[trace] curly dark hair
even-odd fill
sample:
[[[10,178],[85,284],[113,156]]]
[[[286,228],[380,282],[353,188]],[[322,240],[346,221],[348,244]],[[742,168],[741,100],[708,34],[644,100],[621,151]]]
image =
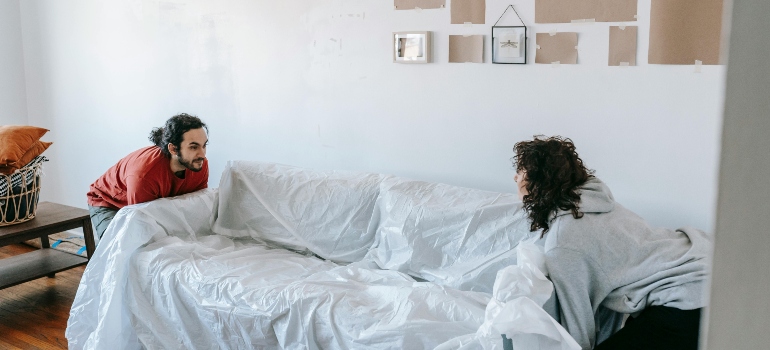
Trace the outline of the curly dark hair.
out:
[[[525,186],[528,194],[523,197],[523,204],[531,222],[530,231],[542,230],[541,239],[547,233],[550,227],[550,222],[555,216],[558,210],[571,211],[573,216],[578,219],[583,217],[583,213],[579,210],[580,196],[579,187],[588,181],[593,175],[594,171],[586,168],[577,153],[576,148],[571,139],[559,136],[547,137],[540,135],[536,135],[533,140],[516,143],[513,149],[515,156],[511,159],[517,172],[523,171],[525,175]]]
[[[172,157],[167,146],[169,143],[173,145],[178,149],[180,148],[184,133],[190,130],[204,128],[208,134],[208,127],[198,117],[183,113],[182,114],[176,115],[167,120],[163,127],[154,128],[149,135],[149,140],[158,147],[167,158]]]

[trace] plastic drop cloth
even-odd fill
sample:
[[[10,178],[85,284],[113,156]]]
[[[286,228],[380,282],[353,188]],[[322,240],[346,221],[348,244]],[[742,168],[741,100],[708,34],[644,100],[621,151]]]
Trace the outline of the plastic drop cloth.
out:
[[[222,349],[266,348],[353,349],[430,349],[459,333],[473,331],[483,319],[483,309],[489,298],[486,294],[447,289],[434,284],[414,282],[411,278],[397,272],[340,266],[311,257],[306,257],[281,249],[272,249],[251,243],[243,245],[222,236],[212,236],[191,244],[173,237],[149,245],[138,253],[130,278],[138,281],[130,285],[137,299],[133,309],[132,321],[143,344],[149,348]],[[157,305],[149,308],[140,305]]]
[[[199,235],[209,233],[212,210],[217,197],[217,191],[210,189],[170,199],[163,199],[124,208],[117,213],[106,230],[82,277],[71,309],[65,334],[68,340],[70,349],[141,349],[140,344],[131,322],[131,295],[128,286],[131,282],[128,277],[132,258],[136,251],[148,242],[168,236],[180,236],[192,241]]]
[[[503,339],[500,334],[504,334],[510,339],[514,349],[541,350],[581,350],[580,346],[559,323],[550,316],[542,307],[550,298],[554,290],[553,285],[546,276],[545,258],[541,247],[533,244],[531,240],[522,243],[517,246],[518,263],[500,270],[495,281],[493,296],[486,308],[485,321],[475,333],[458,336],[436,347],[435,350],[503,350]]]
[[[497,272],[502,268],[516,263],[515,247],[524,239],[533,235],[529,230],[529,225],[521,203],[515,195],[491,192],[436,183],[410,180],[392,176],[384,179],[380,186],[380,195],[377,200],[374,216],[379,223],[377,228],[375,242],[365,259],[373,261],[381,268],[403,272],[422,279],[453,288],[491,293]]]
[[[373,242],[375,226],[371,219],[382,176],[378,174],[335,171],[319,171],[277,164],[246,161],[229,161],[220,182],[220,195],[223,199],[216,208],[217,218],[212,227],[215,233],[232,237],[250,237],[269,244],[298,251],[309,250],[325,259],[341,262],[352,262],[361,260]]]
[[[212,230],[217,234],[233,237],[251,237],[272,246],[311,253],[339,263],[348,263],[362,260],[375,263],[379,268],[403,272],[419,279],[458,289],[491,293],[497,271],[516,262],[514,247],[523,239],[532,235],[520,201],[512,194],[498,193],[378,174],[315,170],[270,163],[247,161],[230,161],[225,169],[220,184],[220,199],[215,210],[217,214]]]
[[[355,349],[431,349],[457,335],[473,332],[482,324],[489,294],[451,289],[431,283],[419,282],[400,272],[370,269],[364,262],[341,267],[332,262],[261,244],[249,238],[238,239],[212,234],[208,225],[218,195],[214,189],[171,199],[163,199],[122,209],[112,222],[82,278],[71,312],[66,333],[71,349],[245,349],[258,348]]]
[[[530,233],[519,204],[513,196],[372,174],[314,171],[267,163],[230,162],[219,188],[122,208],[113,219],[83,275],[70,314],[66,334],[71,349],[275,349],[432,349],[464,333],[470,344],[482,344],[475,338],[493,310],[498,310],[495,327],[524,321],[539,325],[547,320],[538,304],[547,292],[529,284],[537,279],[533,271],[518,269],[519,273],[503,275],[494,289],[496,271],[516,262],[516,245]],[[503,302],[525,292],[543,295],[527,307]],[[409,274],[431,281],[417,283]],[[504,315],[520,315],[505,322]]]

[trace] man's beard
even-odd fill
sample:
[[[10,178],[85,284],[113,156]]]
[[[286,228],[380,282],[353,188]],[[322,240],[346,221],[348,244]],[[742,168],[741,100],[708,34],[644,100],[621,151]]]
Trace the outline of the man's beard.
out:
[[[184,166],[186,168],[194,172],[198,172],[202,170],[205,158],[190,159],[190,160],[186,159],[182,157],[178,156],[178,160],[180,164]],[[199,165],[196,169],[195,164],[196,161],[200,161]]]

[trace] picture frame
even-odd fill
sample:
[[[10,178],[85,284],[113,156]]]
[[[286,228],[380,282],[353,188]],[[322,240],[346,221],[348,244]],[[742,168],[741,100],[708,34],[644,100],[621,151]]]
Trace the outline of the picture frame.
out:
[[[499,64],[527,64],[527,26],[492,26],[492,63]]]
[[[393,63],[430,63],[432,60],[432,36],[430,31],[411,31],[407,32],[393,32]]]

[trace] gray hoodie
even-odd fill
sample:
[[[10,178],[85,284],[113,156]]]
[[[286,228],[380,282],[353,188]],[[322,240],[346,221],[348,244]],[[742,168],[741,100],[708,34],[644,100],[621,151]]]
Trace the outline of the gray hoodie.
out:
[[[559,211],[545,236],[546,264],[558,296],[561,310],[561,323],[584,349],[593,349],[599,332],[594,316],[603,308],[623,314],[636,314],[648,306],[665,306],[686,310],[697,309],[705,306],[704,296],[708,271],[707,260],[710,255],[712,245],[711,240],[704,232],[690,228],[674,230],[650,227],[642,218],[615,202],[609,188],[597,178],[593,178],[581,187],[581,201],[578,207],[585,215],[577,220],[568,211]]]

